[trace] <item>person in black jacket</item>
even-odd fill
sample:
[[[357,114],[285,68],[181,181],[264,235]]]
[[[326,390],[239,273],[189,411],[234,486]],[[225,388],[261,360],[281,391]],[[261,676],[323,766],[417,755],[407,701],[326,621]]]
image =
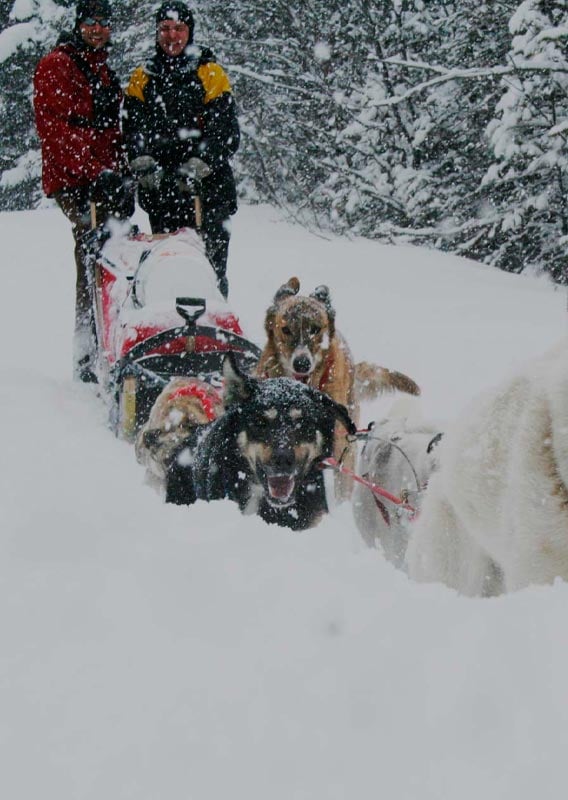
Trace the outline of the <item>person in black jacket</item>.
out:
[[[230,235],[229,218],[237,209],[236,187],[229,160],[238,148],[240,135],[233,96],[227,74],[215,61],[211,50],[193,46],[194,18],[184,1],[170,0],[161,4],[156,15],[156,53],[148,62],[134,71],[127,86],[124,108],[123,131],[131,169],[138,181],[140,206],[148,213],[152,233],[165,233],[186,226],[200,229],[208,257],[216,273],[219,288],[225,297],[229,294],[226,270]]]

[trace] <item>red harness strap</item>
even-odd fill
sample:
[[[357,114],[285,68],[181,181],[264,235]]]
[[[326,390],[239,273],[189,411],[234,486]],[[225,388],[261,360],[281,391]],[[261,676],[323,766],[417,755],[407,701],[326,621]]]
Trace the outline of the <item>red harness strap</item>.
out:
[[[203,388],[195,384],[189,384],[189,385],[177,388],[169,396],[169,400],[172,401],[180,397],[196,397],[200,402],[209,421],[213,421],[217,418],[217,414],[215,410],[214,401],[210,393]]]
[[[331,372],[333,359],[331,357],[331,353],[328,353],[325,363],[325,368],[319,383],[318,388],[321,391],[323,391],[323,387],[330,376]]]
[[[378,498],[384,498],[406,510],[409,514],[411,520],[416,516],[416,509],[412,506],[400,498],[368,480],[358,475],[338,462],[335,458],[330,457],[323,460],[320,464],[324,467],[329,467],[335,470],[351,476],[357,482],[369,488],[375,497],[375,499],[386,523],[389,524],[388,513]]]

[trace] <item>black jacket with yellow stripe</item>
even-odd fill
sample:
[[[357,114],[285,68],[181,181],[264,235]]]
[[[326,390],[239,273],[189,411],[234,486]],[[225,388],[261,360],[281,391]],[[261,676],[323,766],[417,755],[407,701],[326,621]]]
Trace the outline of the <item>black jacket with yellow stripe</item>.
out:
[[[126,91],[124,107],[123,130],[128,155],[131,160],[140,155],[151,155],[167,173],[175,173],[178,167],[194,155],[204,160],[213,172],[202,181],[201,194],[205,213],[221,218],[236,212],[236,187],[229,159],[237,150],[240,137],[235,105],[227,75],[208,49],[190,48],[190,55],[184,54],[175,58],[168,57],[157,47],[155,56],[143,66],[137,68],[132,75]]]

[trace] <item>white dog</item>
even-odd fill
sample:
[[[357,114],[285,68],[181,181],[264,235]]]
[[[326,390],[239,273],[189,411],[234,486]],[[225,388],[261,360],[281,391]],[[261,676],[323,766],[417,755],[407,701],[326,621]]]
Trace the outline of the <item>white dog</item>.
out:
[[[407,557],[409,576],[420,581],[440,581],[468,596],[485,596],[518,589],[531,584],[548,584],[557,577],[568,578],[568,343],[564,342],[527,367],[522,373],[476,401],[453,431],[443,440],[440,450],[440,471],[433,477],[409,545]]]
[[[401,402],[402,398],[393,405],[386,418],[375,426],[360,455],[357,472],[368,480],[397,496],[407,493],[409,505],[418,510],[429,478],[436,465],[437,455],[438,430],[417,416],[417,406],[410,400]],[[352,498],[354,519],[364,541],[371,547],[380,547],[387,559],[399,568],[403,568],[408,539],[414,523],[410,520],[407,512],[386,499],[376,498],[369,488],[356,482]]]

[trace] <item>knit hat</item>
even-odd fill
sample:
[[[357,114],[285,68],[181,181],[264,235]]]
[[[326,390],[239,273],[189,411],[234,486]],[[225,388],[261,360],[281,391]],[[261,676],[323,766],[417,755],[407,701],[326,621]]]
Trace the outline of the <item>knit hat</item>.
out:
[[[110,17],[112,13],[111,4],[108,0],[79,0],[76,7],[76,25],[78,25],[84,20],[90,17],[99,17],[104,19]]]
[[[189,29],[189,41],[191,42],[193,37],[194,21],[193,14],[186,4],[180,0],[165,0],[158,9],[156,15],[156,28],[161,21],[169,20],[173,20],[185,23]]]

